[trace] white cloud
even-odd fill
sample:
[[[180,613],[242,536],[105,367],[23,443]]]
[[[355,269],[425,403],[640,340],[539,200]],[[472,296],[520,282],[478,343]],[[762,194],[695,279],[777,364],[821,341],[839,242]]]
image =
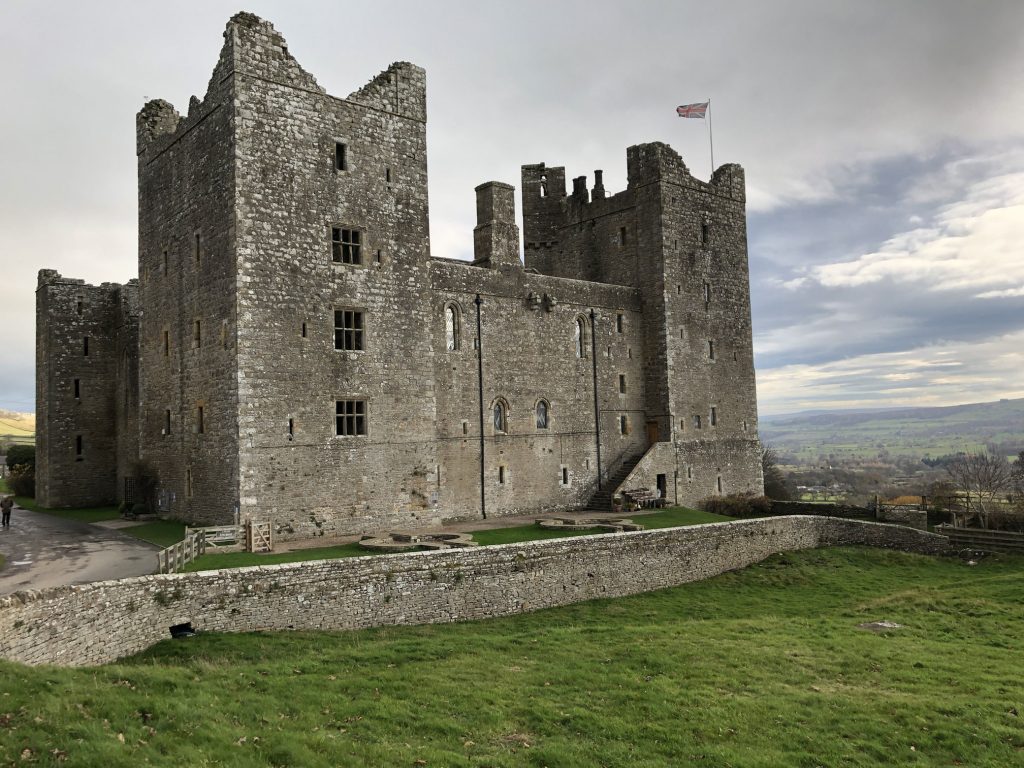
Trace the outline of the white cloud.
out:
[[[1003,397],[1024,397],[1024,330],[978,343],[945,343],[892,353],[870,354],[813,365],[790,365],[758,370],[759,409],[765,414],[783,413],[811,409],[943,405],[994,400]]]
[[[877,252],[863,255],[854,260],[817,266],[810,269],[808,276],[823,287],[857,287],[885,281],[914,284],[915,288],[936,291],[969,288],[992,288],[989,292],[977,294],[981,299],[1010,294],[998,292],[1004,286],[1018,286],[1024,283],[1024,260],[1020,256],[1020,243],[1024,242],[1024,170],[999,175],[976,182],[963,192],[962,199],[941,208],[934,216],[930,226],[915,228],[890,237]]]

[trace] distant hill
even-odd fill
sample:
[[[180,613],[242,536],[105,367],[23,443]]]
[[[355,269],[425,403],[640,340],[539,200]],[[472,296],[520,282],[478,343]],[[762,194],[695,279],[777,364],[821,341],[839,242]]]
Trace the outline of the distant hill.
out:
[[[21,413],[0,409],[0,444],[7,443],[34,443],[35,437],[35,413]]]
[[[1024,450],[1024,398],[945,407],[895,408],[872,411],[826,411],[763,417],[759,420],[759,430],[762,441],[775,447],[782,456],[794,456],[803,461],[815,461],[822,456],[841,458],[900,457],[935,457],[960,451],[979,451],[990,447],[1009,456]]]

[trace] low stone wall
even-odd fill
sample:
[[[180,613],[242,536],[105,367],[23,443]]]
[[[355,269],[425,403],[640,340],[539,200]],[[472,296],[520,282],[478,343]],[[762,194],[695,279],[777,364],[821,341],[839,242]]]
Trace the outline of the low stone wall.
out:
[[[878,522],[884,522],[907,526],[921,530],[927,530],[928,520],[927,511],[915,505],[888,505],[880,504],[876,512]]]
[[[773,514],[784,515],[810,515],[849,518],[864,518],[873,516],[873,510],[860,506],[822,502],[787,501],[771,500],[771,506]]]
[[[166,574],[17,594],[0,598],[0,657],[29,664],[89,665],[105,663],[139,651],[169,636],[169,627],[188,622],[198,631],[245,632],[264,630],[342,630],[384,625],[405,625],[491,618],[597,598],[623,596],[700,580],[753,564],[777,552],[835,545],[869,545],[933,554],[947,550],[945,537],[901,527],[833,518],[794,516],[748,520],[691,527],[532,542],[468,549],[386,555],[183,574]]]

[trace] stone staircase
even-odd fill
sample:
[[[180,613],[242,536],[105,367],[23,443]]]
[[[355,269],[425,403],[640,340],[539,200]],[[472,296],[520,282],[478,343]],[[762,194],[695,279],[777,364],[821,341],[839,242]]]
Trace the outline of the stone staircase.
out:
[[[645,453],[639,453],[632,456],[626,457],[615,472],[604,481],[602,489],[595,492],[588,503],[587,510],[609,512],[613,511],[612,502],[613,493],[633,470],[642,458]]]

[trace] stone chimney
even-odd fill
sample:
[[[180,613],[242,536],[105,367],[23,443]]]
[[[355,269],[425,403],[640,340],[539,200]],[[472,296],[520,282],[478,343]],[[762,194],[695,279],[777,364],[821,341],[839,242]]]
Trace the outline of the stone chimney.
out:
[[[519,255],[519,229],[515,222],[514,187],[500,182],[490,181],[476,187],[477,225],[474,230],[474,264],[491,268],[505,267],[522,267]]]

